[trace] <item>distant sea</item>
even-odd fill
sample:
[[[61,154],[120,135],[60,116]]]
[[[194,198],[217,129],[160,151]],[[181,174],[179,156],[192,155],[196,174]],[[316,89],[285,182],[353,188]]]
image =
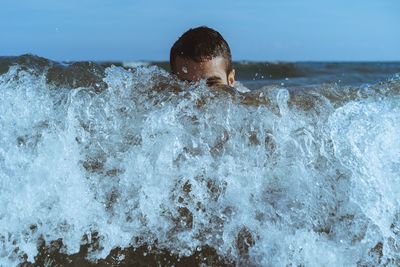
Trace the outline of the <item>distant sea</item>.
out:
[[[258,89],[264,86],[274,85],[283,86],[315,86],[324,83],[336,83],[339,85],[350,85],[357,86],[369,84],[373,84],[393,78],[400,74],[400,62],[266,62],[241,61],[233,63],[236,70],[237,80],[241,82],[248,88],[252,90]],[[168,62],[151,62],[147,64],[154,64],[168,71],[170,70]],[[129,63],[124,64],[129,65]]]

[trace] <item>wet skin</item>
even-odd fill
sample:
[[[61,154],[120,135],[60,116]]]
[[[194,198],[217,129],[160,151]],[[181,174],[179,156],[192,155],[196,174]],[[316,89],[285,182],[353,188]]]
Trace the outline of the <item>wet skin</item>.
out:
[[[175,73],[178,78],[185,81],[192,82],[196,82],[203,79],[207,81],[207,86],[223,85],[234,86],[235,82],[235,70],[233,70],[229,73],[226,72],[226,63],[224,57],[217,57],[210,59],[206,59],[202,61],[198,62],[185,58],[177,56],[175,63]]]

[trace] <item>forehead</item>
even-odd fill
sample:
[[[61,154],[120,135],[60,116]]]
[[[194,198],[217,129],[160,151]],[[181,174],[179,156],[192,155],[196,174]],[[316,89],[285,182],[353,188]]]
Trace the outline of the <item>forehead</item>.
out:
[[[219,56],[211,59],[205,59],[201,61],[197,62],[191,59],[180,57],[178,56],[175,61],[175,73],[179,78],[187,80],[194,80],[205,79],[212,76],[222,76],[226,75],[226,63],[224,58]]]

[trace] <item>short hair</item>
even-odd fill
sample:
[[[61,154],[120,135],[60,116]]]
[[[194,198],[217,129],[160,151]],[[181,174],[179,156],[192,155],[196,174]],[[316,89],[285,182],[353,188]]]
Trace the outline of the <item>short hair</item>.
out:
[[[170,63],[171,71],[175,73],[175,65],[177,56],[187,59],[190,59],[196,62],[200,62],[204,60],[210,60],[213,58],[220,56],[225,59],[227,75],[232,71],[232,65],[231,52],[228,44],[219,32],[204,26],[192,28],[187,31],[175,42],[170,51]]]

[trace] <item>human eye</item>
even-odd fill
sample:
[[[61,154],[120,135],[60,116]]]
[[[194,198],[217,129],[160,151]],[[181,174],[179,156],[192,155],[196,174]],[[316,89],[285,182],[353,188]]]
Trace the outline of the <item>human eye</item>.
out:
[[[216,76],[212,76],[212,77],[207,78],[206,82],[207,86],[208,86],[212,87],[210,86],[222,85],[223,83],[222,79],[220,77]]]

